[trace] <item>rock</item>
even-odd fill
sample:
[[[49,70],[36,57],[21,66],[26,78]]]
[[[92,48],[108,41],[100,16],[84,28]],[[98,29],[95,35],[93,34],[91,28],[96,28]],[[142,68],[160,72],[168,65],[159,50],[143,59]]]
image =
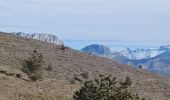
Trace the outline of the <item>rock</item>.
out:
[[[30,38],[42,41],[44,42],[53,43],[57,45],[64,45],[63,41],[59,39],[56,35],[51,34],[41,33],[29,34],[21,32],[16,32],[18,33],[12,33],[18,36],[27,37],[25,38]]]

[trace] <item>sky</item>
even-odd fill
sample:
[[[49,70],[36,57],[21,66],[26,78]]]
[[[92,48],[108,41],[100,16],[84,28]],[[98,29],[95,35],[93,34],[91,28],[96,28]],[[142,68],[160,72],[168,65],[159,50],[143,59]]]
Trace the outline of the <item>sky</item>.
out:
[[[55,34],[62,39],[69,39],[78,40],[82,39],[87,40],[121,40],[156,41],[170,41],[169,36],[170,38],[170,0],[0,0],[0,31],[11,32],[41,33],[48,33]]]

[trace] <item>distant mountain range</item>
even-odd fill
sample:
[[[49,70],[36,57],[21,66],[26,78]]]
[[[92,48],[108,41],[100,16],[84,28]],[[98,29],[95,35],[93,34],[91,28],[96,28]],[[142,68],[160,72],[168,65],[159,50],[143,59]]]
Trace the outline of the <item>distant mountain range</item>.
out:
[[[25,38],[30,38],[42,41],[44,42],[53,43],[57,45],[64,45],[64,42],[55,35],[51,34],[41,33],[37,33],[31,34],[20,32],[13,32],[15,33],[11,33],[18,36],[27,37]]]
[[[129,48],[128,48],[124,50],[120,51],[120,55],[122,55],[128,58],[129,59],[134,59],[132,60],[141,59],[151,58],[156,56],[165,52],[170,51],[170,46],[169,45],[167,46],[162,46],[158,49],[140,49],[138,48],[134,50],[132,50]]]
[[[119,52],[111,52],[111,50],[107,47],[102,45],[94,44],[92,45],[90,45],[82,49],[83,52],[86,52],[94,54],[101,56],[110,58],[121,63],[130,65],[136,67],[142,66],[142,68],[155,73],[159,73],[158,74],[170,76],[170,45],[166,46],[162,46],[158,49],[140,49],[132,50],[129,48],[124,49],[126,50],[122,50]],[[108,49],[103,49],[106,48]]]

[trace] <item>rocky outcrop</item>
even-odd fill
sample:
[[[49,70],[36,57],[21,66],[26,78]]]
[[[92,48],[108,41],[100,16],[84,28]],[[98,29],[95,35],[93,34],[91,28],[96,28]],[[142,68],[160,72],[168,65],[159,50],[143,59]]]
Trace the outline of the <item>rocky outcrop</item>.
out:
[[[51,34],[39,33],[29,34],[21,32],[16,32],[18,33],[12,33],[18,36],[27,37],[25,38],[30,38],[42,41],[44,42],[53,43],[57,45],[64,45],[63,41],[59,39],[56,35]]]

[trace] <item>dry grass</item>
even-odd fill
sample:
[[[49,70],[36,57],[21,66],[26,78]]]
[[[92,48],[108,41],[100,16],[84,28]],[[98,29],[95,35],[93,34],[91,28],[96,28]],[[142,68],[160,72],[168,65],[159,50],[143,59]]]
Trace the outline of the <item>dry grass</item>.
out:
[[[0,71],[4,71],[9,74],[13,72],[13,75],[8,75],[0,72],[0,100],[59,100],[71,100],[74,92],[80,87],[82,83],[75,79],[80,79],[83,81],[87,80],[80,75],[83,73],[88,73],[89,79],[92,79],[100,74],[111,74],[119,79],[124,79],[127,75],[131,77],[133,81],[132,89],[141,96],[149,100],[168,100],[170,97],[170,79],[165,77],[161,77],[139,69],[132,68],[128,66],[117,63],[109,59],[83,53],[71,49],[65,50],[61,50],[61,47],[53,44],[50,44],[35,40],[18,37],[4,33],[0,33]],[[35,48],[39,52],[43,54],[45,62],[44,69],[46,69],[50,63],[52,67],[53,66],[52,70],[48,71],[49,70],[44,70],[43,73],[44,78],[42,81],[34,82],[29,82],[27,76],[20,70],[21,64],[20,60],[26,59],[29,55]],[[23,78],[16,78],[15,75],[17,74],[21,74]]]

